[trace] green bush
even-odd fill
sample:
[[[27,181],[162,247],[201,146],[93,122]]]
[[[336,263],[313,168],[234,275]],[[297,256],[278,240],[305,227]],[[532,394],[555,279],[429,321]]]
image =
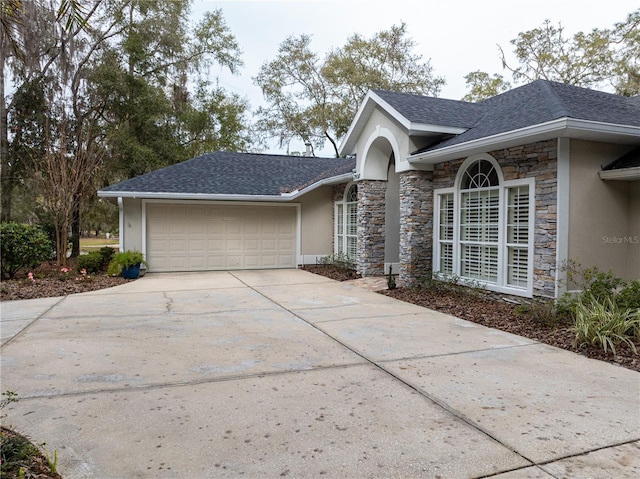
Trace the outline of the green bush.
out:
[[[81,271],[83,268],[88,273],[96,273],[102,270],[104,266],[104,260],[102,254],[98,251],[93,251],[85,255],[78,256],[78,271]]]
[[[102,262],[103,266],[107,266],[113,258],[113,257],[115,253],[115,249],[109,246],[106,246],[102,247],[98,250],[102,258]]]
[[[629,283],[618,292],[615,297],[616,303],[620,308],[625,309],[640,309],[640,280],[635,280]]]
[[[575,322],[573,327],[576,337],[576,344],[581,347],[587,345],[601,346],[606,353],[610,349],[615,355],[615,346],[621,343],[626,343],[637,353],[634,343],[634,339],[640,339],[640,309],[622,309],[610,297],[600,300],[591,294],[586,294],[577,302],[575,314]]]
[[[1,263],[2,279],[12,279],[20,269],[36,267],[49,258],[52,253],[49,239],[39,226],[34,226],[10,222],[0,224],[1,248]]]

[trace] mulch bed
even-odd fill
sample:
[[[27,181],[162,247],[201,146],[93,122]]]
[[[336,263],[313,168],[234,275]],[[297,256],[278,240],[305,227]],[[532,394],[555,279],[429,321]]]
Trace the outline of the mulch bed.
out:
[[[9,451],[11,441],[28,441],[28,438],[2,426],[0,433],[3,447],[3,458],[8,459],[0,465],[1,477],[14,478],[22,477],[32,479],[62,479],[62,476],[56,472],[52,472],[49,462],[41,452],[34,447],[33,451],[25,457],[17,457]],[[22,469],[22,475],[18,472]]]
[[[353,270],[346,269],[337,267],[332,265],[304,265],[301,269],[317,274],[339,281],[343,281],[357,279],[361,278],[360,274]]]
[[[24,271],[11,280],[3,280],[0,284],[0,301],[31,299],[49,297],[65,296],[71,294],[93,291],[113,287],[131,281],[120,277],[112,277],[103,272],[96,274],[84,274],[78,273],[76,260],[71,258],[66,268],[67,272],[53,262],[46,262],[28,272]],[[33,276],[33,281],[27,276],[30,271]]]

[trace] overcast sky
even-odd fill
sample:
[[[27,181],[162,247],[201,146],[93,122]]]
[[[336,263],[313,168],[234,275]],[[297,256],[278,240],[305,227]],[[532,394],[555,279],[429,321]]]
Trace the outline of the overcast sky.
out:
[[[579,31],[587,32],[595,28],[609,28],[625,19],[638,6],[631,0],[386,0],[293,0],[283,1],[261,0],[194,0],[192,14],[195,20],[206,11],[220,9],[230,30],[236,38],[243,53],[244,66],[236,77],[215,69],[211,73],[217,75],[222,86],[248,99],[253,110],[263,103],[261,91],[252,82],[262,64],[275,58],[280,43],[289,35],[311,34],[311,48],[322,56],[333,47],[343,46],[350,35],[358,33],[368,38],[377,32],[405,22],[410,37],[416,42],[415,52],[430,60],[435,74],[447,80],[439,96],[443,98],[459,99],[467,92],[463,75],[476,70],[502,74],[510,81],[510,73],[502,71],[497,45],[501,45],[511,59],[512,44],[508,43],[522,32],[540,27],[545,19],[562,24],[566,35],[570,36]],[[274,147],[268,150],[273,153],[287,153]],[[320,154],[331,154],[329,149]]]

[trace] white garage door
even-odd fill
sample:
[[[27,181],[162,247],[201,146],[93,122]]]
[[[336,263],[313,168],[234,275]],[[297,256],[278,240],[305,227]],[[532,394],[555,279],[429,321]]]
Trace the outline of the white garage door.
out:
[[[296,268],[296,208],[291,206],[212,205],[191,204],[147,203],[146,208],[146,255],[149,271],[154,272],[284,268]]]

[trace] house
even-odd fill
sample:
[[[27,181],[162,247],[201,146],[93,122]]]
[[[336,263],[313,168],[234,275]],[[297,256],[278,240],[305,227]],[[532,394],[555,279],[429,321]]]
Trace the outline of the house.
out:
[[[377,90],[367,93],[339,149],[347,159],[320,159],[227,153],[207,155],[114,185],[100,191],[99,196],[117,198],[121,206],[121,247],[146,251],[150,271],[268,267],[292,267],[313,261],[319,256],[339,251],[352,257],[363,275],[380,275],[391,269],[405,286],[435,273],[482,285],[491,290],[528,297],[557,297],[573,286],[565,282],[563,266],[569,260],[594,265],[628,279],[640,278],[640,97],[629,98],[540,79],[478,103],[473,103]],[[232,218],[226,239],[218,228],[226,217]],[[281,254],[274,244],[288,245]],[[204,250],[219,251],[210,257]]]

